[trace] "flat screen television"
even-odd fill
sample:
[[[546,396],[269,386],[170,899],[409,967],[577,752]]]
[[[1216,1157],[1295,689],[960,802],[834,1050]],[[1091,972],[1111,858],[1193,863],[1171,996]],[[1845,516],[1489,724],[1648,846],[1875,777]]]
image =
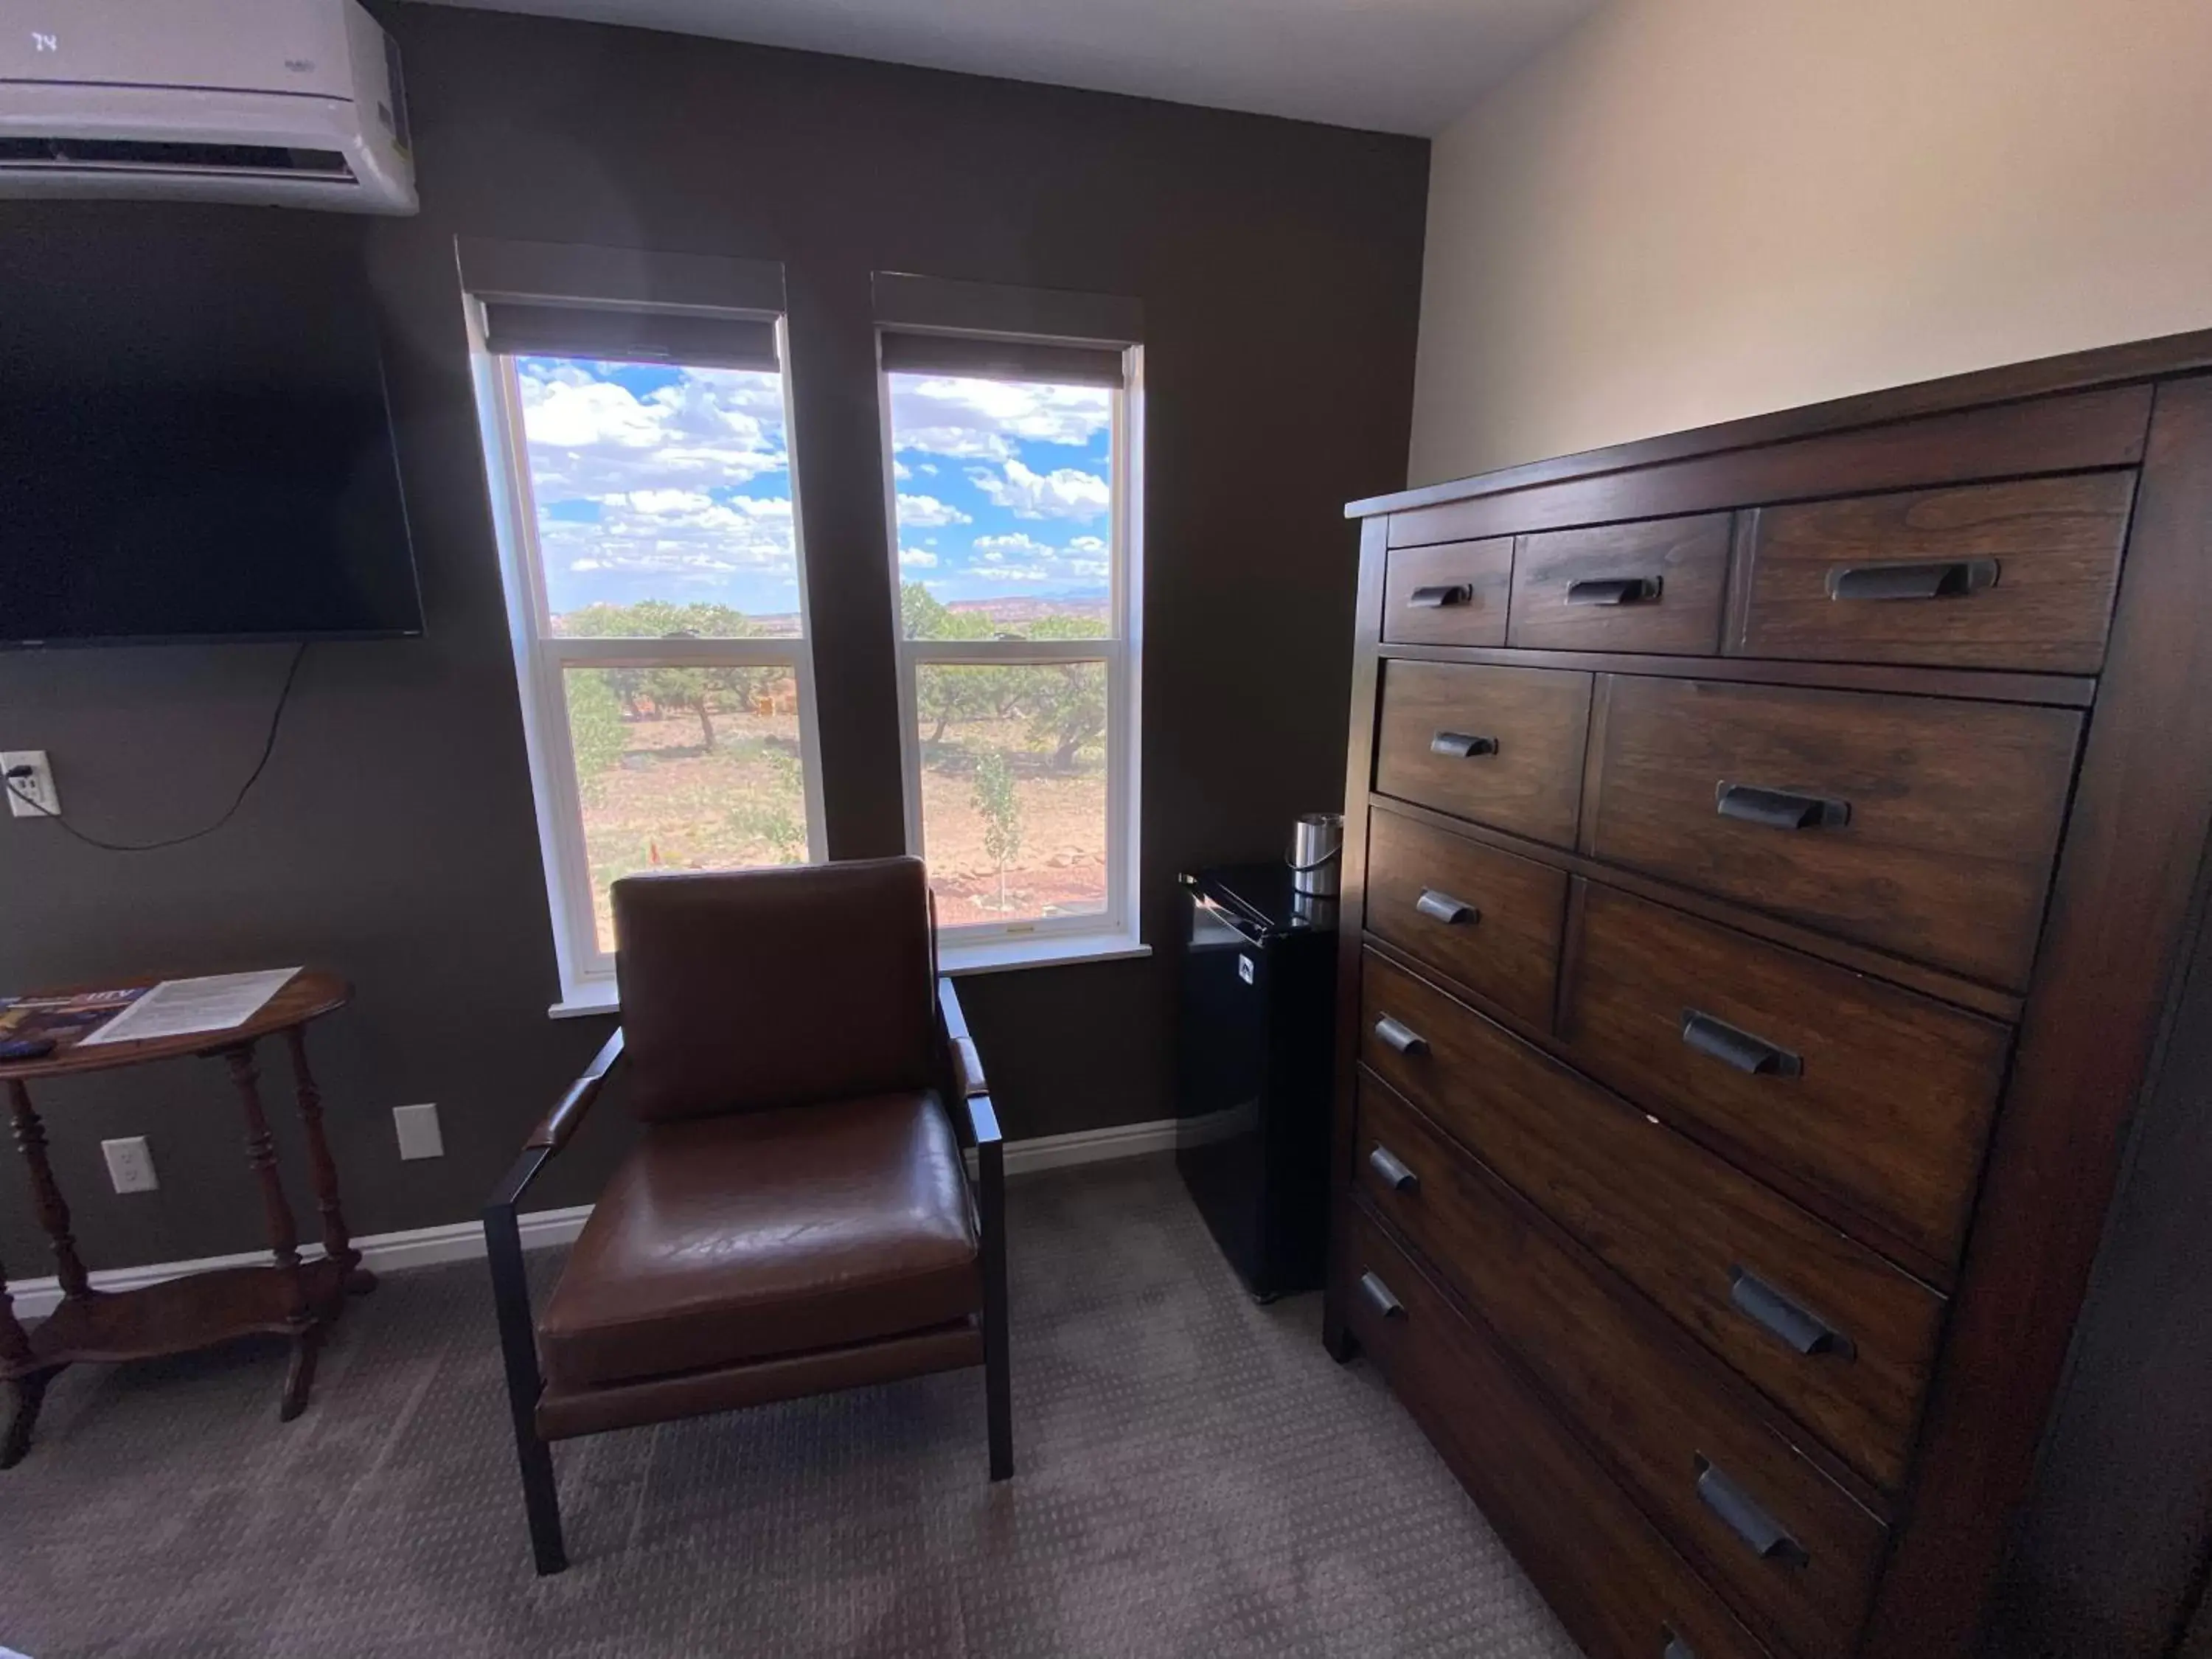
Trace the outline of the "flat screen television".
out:
[[[401,635],[421,632],[421,605],[387,409],[377,320],[358,222],[270,210],[179,209],[124,204],[16,204],[0,217],[0,646]]]

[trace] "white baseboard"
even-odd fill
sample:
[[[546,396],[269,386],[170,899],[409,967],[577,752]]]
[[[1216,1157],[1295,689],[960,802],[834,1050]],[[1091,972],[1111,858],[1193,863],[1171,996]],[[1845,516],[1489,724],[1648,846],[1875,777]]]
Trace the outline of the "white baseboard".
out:
[[[1115,1160],[1173,1150],[1176,1139],[1176,1120],[1167,1119],[1006,1142],[1003,1164],[1009,1176],[1085,1164]]]
[[[1173,1119],[1007,1142],[1004,1164],[1008,1176],[1139,1156],[1172,1149],[1176,1136]],[[484,1254],[481,1224],[473,1220],[355,1238],[365,1267],[381,1273],[477,1258]],[[89,1278],[94,1290],[118,1293],[190,1273],[264,1263],[270,1258],[265,1250],[93,1272]],[[518,1218],[526,1249],[566,1244],[576,1238],[591,1211],[589,1205],[524,1212]],[[58,1279],[48,1277],[8,1285],[19,1319],[44,1318],[62,1299]],[[325,1254],[319,1243],[301,1247],[302,1260],[318,1260]]]

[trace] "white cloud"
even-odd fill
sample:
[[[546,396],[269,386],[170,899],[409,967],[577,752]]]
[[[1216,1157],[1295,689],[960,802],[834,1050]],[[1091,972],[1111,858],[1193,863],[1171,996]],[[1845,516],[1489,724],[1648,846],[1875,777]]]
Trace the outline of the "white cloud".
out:
[[[904,463],[894,461],[894,474],[896,481],[904,482],[910,480],[914,476],[914,469]]]
[[[1058,550],[1022,532],[1006,534],[979,536],[973,539],[972,547],[985,562],[995,564],[1006,562],[1010,558],[1031,558],[1054,556]]]
[[[519,376],[533,489],[541,503],[653,488],[702,489],[744,483],[787,467],[780,378],[773,374],[718,369],[685,369],[681,379],[641,395],[574,363],[526,360]]]
[[[991,501],[1022,518],[1059,517],[1082,520],[1095,519],[1110,509],[1110,493],[1105,478],[1075,468],[1060,468],[1042,475],[1033,471],[1018,459],[1007,459],[999,473],[980,466],[969,469],[969,477]]]
[[[540,540],[550,564],[575,572],[608,571],[664,576],[680,585],[720,586],[738,572],[789,577],[795,574],[791,503],[787,498],[715,497],[699,491],[652,488],[599,497],[598,522],[540,519]]]
[[[896,498],[896,520],[902,529],[931,527],[973,522],[971,516],[931,495],[901,494]]]
[[[897,562],[902,568],[934,568],[939,563],[939,555],[925,550],[909,547],[901,547]]]
[[[890,377],[896,447],[901,453],[919,452],[969,459],[1003,460],[1014,455],[1014,440],[1082,445],[1109,426],[1111,410],[1110,392],[1104,388],[1037,385],[954,377],[895,374]]]
[[[1042,541],[1024,532],[975,537],[971,544],[974,557],[969,569],[972,575],[1014,581],[1060,580],[1086,586],[1103,585],[1110,574],[1110,560],[1099,555],[1106,545],[1097,537],[1079,537],[1064,549]]]

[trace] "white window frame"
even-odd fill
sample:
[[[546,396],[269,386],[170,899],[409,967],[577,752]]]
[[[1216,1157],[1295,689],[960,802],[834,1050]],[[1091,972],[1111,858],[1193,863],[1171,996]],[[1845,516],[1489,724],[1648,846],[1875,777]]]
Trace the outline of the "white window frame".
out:
[[[513,357],[494,354],[486,347],[482,307],[472,299],[465,308],[479,419],[526,741],[562,993],[549,1012],[556,1017],[601,1013],[617,1006],[615,955],[599,946],[563,676],[568,668],[690,665],[785,668],[793,673],[798,693],[800,759],[806,814],[808,861],[825,860],[827,841],[804,532],[793,434],[792,375],[784,319],[772,313],[751,313],[774,324],[784,408],[800,627],[796,639],[575,639],[553,635],[532,490],[519,381]]]
[[[892,624],[898,659],[902,780],[908,851],[926,857],[918,708],[918,669],[930,664],[1006,666],[1103,660],[1107,669],[1107,904],[1103,912],[1024,921],[951,923],[939,913],[939,961],[949,972],[974,972],[1054,962],[1108,959],[1150,954],[1140,936],[1141,803],[1140,799],[1144,406],[1143,348],[1133,344],[1122,348],[1123,385],[1112,392],[1109,562],[1111,636],[1065,641],[943,641],[908,639],[897,598],[901,585],[895,455],[889,370],[878,374],[893,602]]]

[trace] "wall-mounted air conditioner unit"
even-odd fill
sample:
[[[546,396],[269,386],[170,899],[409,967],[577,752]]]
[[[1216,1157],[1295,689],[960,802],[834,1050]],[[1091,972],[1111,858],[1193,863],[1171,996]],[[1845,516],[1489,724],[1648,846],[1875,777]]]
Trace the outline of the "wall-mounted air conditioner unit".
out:
[[[357,0],[0,0],[0,196],[179,198],[390,213],[411,213],[417,204],[396,48]]]

